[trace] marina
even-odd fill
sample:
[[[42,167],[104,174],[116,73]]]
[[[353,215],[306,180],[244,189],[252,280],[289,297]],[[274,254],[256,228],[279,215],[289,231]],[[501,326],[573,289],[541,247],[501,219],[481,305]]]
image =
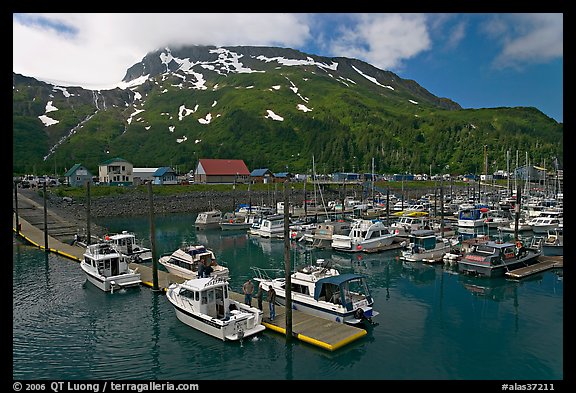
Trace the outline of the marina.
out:
[[[293,344],[286,348],[284,308],[277,304],[275,322],[269,324],[267,302],[263,304],[263,324],[267,329],[253,338],[244,340],[239,345],[264,362],[276,358],[276,354],[293,352],[291,359],[299,358],[298,363],[281,360],[285,373],[277,374],[265,369],[257,369],[246,376],[235,359],[200,370],[193,375],[195,379],[213,379],[216,374],[228,379],[358,379],[482,379],[525,378],[562,379],[562,269],[557,265],[517,280],[506,278],[472,279],[471,284],[453,270],[439,265],[428,265],[417,262],[411,267],[404,266],[399,259],[400,250],[396,249],[370,254],[337,252],[329,249],[306,249],[301,242],[293,242],[290,249],[292,263],[297,265],[306,261],[310,252],[317,258],[331,259],[345,273],[361,272],[367,276],[379,315],[374,318],[375,327],[340,333],[334,325],[353,328],[342,324],[323,326],[326,320],[300,319],[302,313],[293,312]],[[175,250],[183,242],[207,244],[217,254],[218,260],[230,268],[230,297],[242,302],[241,286],[247,277],[254,277],[249,266],[278,267],[283,265],[283,240],[251,237],[247,234],[216,230],[193,231],[194,215],[156,217],[158,255]],[[103,312],[113,306],[133,321],[130,335],[137,335],[148,342],[157,340],[160,359],[187,359],[191,356],[202,356],[208,363],[212,357],[229,357],[228,353],[239,350],[238,344],[215,346],[213,338],[202,339],[193,329],[178,321],[164,296],[154,296],[155,290],[119,290],[105,299],[109,306],[96,308]],[[187,371],[149,364],[149,346],[131,348],[124,355],[113,353],[113,347],[95,350],[92,367],[77,367],[77,362],[68,364],[76,356],[68,354],[53,360],[48,359],[62,350],[49,346],[50,353],[37,355],[53,364],[60,364],[59,371],[46,374],[64,379],[80,375],[84,378],[126,378],[126,371],[122,374],[99,365],[128,356],[131,360],[129,370],[130,378],[186,379],[191,377]],[[18,288],[27,258],[46,258],[48,267],[66,271],[72,276],[66,286],[93,301],[104,300],[88,286],[80,285],[84,279],[76,264],[70,265],[66,260],[78,260],[83,248],[50,239],[50,254],[43,251],[43,231],[21,219],[21,239],[34,247],[15,245],[15,265],[23,265],[16,272],[14,288]],[[22,308],[27,301],[15,290],[15,335],[14,376],[25,379],[26,375],[43,376],[43,372],[28,362],[22,344],[31,340],[22,335],[23,329],[31,329],[27,314],[35,312],[33,307]],[[494,328],[515,321],[518,331],[529,331],[541,338],[538,345],[526,342],[521,335],[505,335],[508,360],[497,361],[494,367],[478,367],[476,356],[473,368],[468,358],[471,351],[502,351],[503,341],[490,338]],[[112,231],[131,230],[144,239],[149,236],[147,217],[109,219],[103,224]],[[152,270],[149,264],[130,264],[141,273],[142,287],[152,288]],[[458,359],[459,367],[438,364],[433,368],[423,366],[449,353]],[[183,278],[159,270],[159,287],[165,288]],[[73,318],[74,333],[67,333],[66,340],[82,339],[84,320]],[[473,343],[457,331],[455,318],[469,331],[474,330],[477,336]],[[49,327],[42,327],[43,334],[50,334],[54,346],[65,339]],[[452,344],[443,349],[433,344],[436,340],[447,340],[449,331]],[[522,359],[522,367],[515,368],[508,362]],[[124,324],[112,318],[107,326],[120,326]],[[492,328],[489,323],[497,313],[499,323]],[[327,364],[320,373],[314,372],[321,364]],[[545,315],[540,315],[543,303],[547,304]],[[448,314],[442,311],[446,306],[453,310]],[[62,287],[54,276],[52,284]],[[513,302],[522,305],[519,309],[513,307]],[[424,311],[428,307],[436,317]],[[416,352],[421,360],[414,362]],[[129,309],[122,304],[129,301]],[[25,347],[35,346],[30,341]],[[329,363],[337,366],[325,368]],[[416,347],[407,353],[406,348]]]

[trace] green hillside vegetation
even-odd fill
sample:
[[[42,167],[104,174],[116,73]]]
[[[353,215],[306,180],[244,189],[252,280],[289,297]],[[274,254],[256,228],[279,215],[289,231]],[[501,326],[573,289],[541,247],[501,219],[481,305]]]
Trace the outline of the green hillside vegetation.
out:
[[[211,71],[204,71],[206,90],[193,89],[178,76],[166,74],[135,88],[143,97],[129,106],[111,105],[97,109],[87,101],[88,95],[80,102],[56,97],[53,104],[60,110],[47,114],[61,123],[46,128],[37,117],[43,113],[49,95],[39,86],[27,88],[20,84],[14,95],[14,173],[40,172],[53,173],[56,162],[60,174],[76,163],[81,163],[94,173],[98,173],[98,164],[112,157],[122,157],[138,167],[170,166],[184,172],[193,169],[200,158],[221,158],[244,159],[249,169],[268,168],[274,172],[306,173],[311,171],[314,156],[317,174],[344,171],[371,172],[372,159],[377,173],[484,173],[484,147],[487,151],[490,172],[507,167],[506,151],[510,151],[510,168],[514,169],[517,151],[520,165],[524,165],[526,151],[532,163],[553,169],[552,158],[563,159],[563,126],[534,108],[442,109],[440,105],[457,106],[449,100],[434,97],[414,81],[403,80],[395,90],[381,87],[355,73],[330,73],[317,67],[271,67],[265,72],[221,75]],[[73,136],[65,140],[47,160],[42,160],[50,148],[73,128],[84,121]],[[183,105],[194,112],[179,120],[179,108]],[[266,118],[268,109],[284,118],[283,122]],[[211,114],[209,125],[198,122]],[[312,111],[298,110],[299,103]],[[179,137],[187,139],[178,144]]]

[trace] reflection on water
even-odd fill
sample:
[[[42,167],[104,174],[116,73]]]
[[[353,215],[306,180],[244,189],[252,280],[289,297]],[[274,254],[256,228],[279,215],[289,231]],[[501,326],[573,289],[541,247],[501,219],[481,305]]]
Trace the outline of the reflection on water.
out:
[[[563,289],[562,270],[543,272],[519,283],[502,278],[486,279],[463,276],[442,264],[404,263],[398,258],[400,249],[375,254],[347,253],[309,248],[303,243],[290,243],[290,264],[294,267],[321,259],[330,260],[341,273],[354,272],[366,275],[379,314],[365,336],[332,353],[296,339],[287,345],[285,336],[269,330],[241,344],[221,342],[180,322],[164,295],[143,287],[106,294],[87,283],[78,263],[15,242],[13,250],[13,378],[18,379],[83,379],[286,380],[453,379],[563,379]],[[252,266],[284,270],[284,240],[252,237],[243,232],[194,231],[194,215],[158,216],[155,222],[156,255],[172,252],[184,243],[201,243],[214,250],[218,260],[230,267],[230,288],[238,293],[245,279],[253,276]],[[102,222],[111,232],[134,231],[140,239],[150,239],[148,218],[115,218]]]

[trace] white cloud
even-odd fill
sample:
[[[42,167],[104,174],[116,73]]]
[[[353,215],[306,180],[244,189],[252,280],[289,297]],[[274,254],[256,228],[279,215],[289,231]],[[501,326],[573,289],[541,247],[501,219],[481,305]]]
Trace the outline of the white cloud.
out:
[[[538,14],[508,14],[496,16],[485,29],[489,36],[499,39],[502,44],[502,50],[493,63],[496,67],[516,67],[526,64],[537,64],[563,57],[563,14],[540,13]]]
[[[353,14],[352,17],[357,24],[343,27],[336,38],[333,38],[330,44],[330,49],[335,55],[361,59],[381,69],[394,69],[402,67],[402,62],[430,48],[431,42],[426,24],[426,16],[421,14]]]
[[[107,89],[119,83],[129,67],[138,62],[150,51],[167,46],[194,45],[255,45],[295,47],[303,44],[310,36],[305,14],[274,13],[270,14],[230,13],[144,13],[140,14],[122,13],[64,13],[22,15],[13,14],[13,71],[18,73],[65,86],[75,85],[95,89]],[[29,20],[41,17],[44,23],[36,23]],[[64,33],[53,25],[67,28]]]

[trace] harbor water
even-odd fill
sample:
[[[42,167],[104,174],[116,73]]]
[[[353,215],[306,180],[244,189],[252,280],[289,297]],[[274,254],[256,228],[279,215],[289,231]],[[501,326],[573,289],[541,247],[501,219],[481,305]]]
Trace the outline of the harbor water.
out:
[[[333,352],[294,339],[287,343],[285,336],[270,330],[240,342],[223,342],[191,328],[179,321],[164,294],[145,286],[105,293],[88,283],[78,263],[13,240],[13,363],[12,376],[14,380],[182,380],[193,381],[256,380],[437,380],[560,381],[564,379],[563,270],[549,270],[516,282],[501,278],[483,279],[460,276],[456,269],[442,265],[402,264],[399,250],[373,254],[350,254],[326,250],[311,250],[299,241],[290,243],[291,266],[312,263],[320,258],[331,261],[340,272],[358,272],[366,275],[379,314],[365,336]],[[284,269],[284,240],[251,237],[244,231],[194,230],[194,214],[162,215],[155,218],[156,257],[169,253],[185,243],[202,243],[213,250],[219,263],[229,266],[231,290],[240,292],[242,283],[254,275],[251,267]],[[97,223],[112,232],[132,231],[147,245],[151,244],[148,217],[99,219]]]

